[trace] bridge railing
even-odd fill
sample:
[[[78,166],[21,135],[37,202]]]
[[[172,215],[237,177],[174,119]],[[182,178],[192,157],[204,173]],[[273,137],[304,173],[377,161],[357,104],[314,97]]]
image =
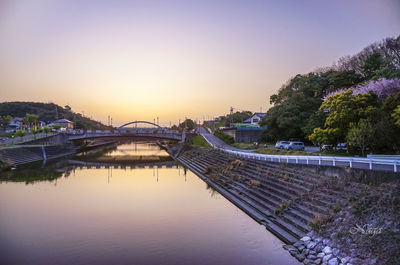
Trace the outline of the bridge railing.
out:
[[[274,155],[254,153],[246,152],[242,151],[230,150],[223,146],[214,144],[207,139],[204,135],[202,135],[205,140],[215,149],[234,155],[238,157],[260,160],[274,162],[282,162],[300,164],[315,165],[344,166],[348,166],[352,168],[357,164],[361,164],[365,166],[371,170],[376,169],[377,166],[385,166],[389,168],[392,168],[393,172],[398,172],[398,168],[400,165],[400,159],[389,159],[367,158],[347,157],[325,156],[307,156],[285,155]]]

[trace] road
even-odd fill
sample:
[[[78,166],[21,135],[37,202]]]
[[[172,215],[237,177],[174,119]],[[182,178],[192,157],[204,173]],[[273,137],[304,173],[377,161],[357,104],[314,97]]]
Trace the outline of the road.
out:
[[[253,152],[253,150],[246,150],[240,149],[233,147],[214,135],[209,133],[204,127],[199,127],[198,130],[201,135],[205,138],[208,143],[210,143],[216,147],[228,150],[237,151],[239,151],[249,153]]]

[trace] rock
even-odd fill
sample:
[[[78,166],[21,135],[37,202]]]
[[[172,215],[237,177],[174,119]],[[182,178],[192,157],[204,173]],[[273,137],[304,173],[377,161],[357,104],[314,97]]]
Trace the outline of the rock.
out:
[[[339,263],[337,259],[338,258],[333,258],[328,261],[328,265],[339,265]]]
[[[311,260],[316,260],[317,258],[317,256],[311,254],[306,257]]]
[[[299,247],[304,245],[304,242],[302,241],[298,241],[294,244],[292,245],[295,246],[296,248],[300,248]]]
[[[346,256],[346,257],[341,258],[341,262],[345,264],[352,258]]]
[[[297,249],[292,249],[288,251],[290,252],[289,253],[293,256],[295,256],[300,253]]]
[[[295,258],[301,262],[305,259],[305,255],[300,253],[299,252],[296,256],[295,254]]]
[[[323,246],[323,245],[320,241],[314,248],[313,250],[317,252],[321,252],[322,250],[325,246]]]
[[[315,240],[314,241],[318,243],[322,241],[322,238],[321,237],[317,237],[313,239]]]
[[[332,254],[328,254],[323,257],[323,262],[327,262],[332,258]]]
[[[307,245],[307,248],[310,249],[314,249],[315,245],[316,247],[317,242],[311,241],[309,241]]]
[[[330,240],[328,239],[323,239],[323,241],[322,241],[324,245],[326,245],[330,243]]]
[[[317,252],[314,250],[310,250],[309,254],[312,255],[317,255]]]
[[[315,264],[313,260],[307,259],[306,258],[303,262],[304,264],[308,264],[313,265]]]
[[[312,237],[316,234],[315,233],[314,231],[309,231],[311,232],[307,233],[307,236],[311,238]]]
[[[298,250],[292,245],[283,245],[283,247],[284,249],[289,251],[294,250]]]
[[[314,259],[314,264],[318,264],[316,265],[321,264],[321,259],[319,258],[315,260]]]
[[[305,250],[305,246],[304,245],[300,245],[302,246],[298,247],[299,251],[303,251],[304,248]]]
[[[307,248],[309,249],[313,249],[317,243],[318,242],[310,241],[307,243]]]
[[[326,254],[331,254],[332,253],[332,249],[328,246],[326,246],[322,251]]]
[[[306,249],[302,252],[306,255],[308,255],[310,250],[308,249]]]
[[[340,251],[336,248],[335,247],[332,251],[332,252],[334,256],[338,256]]]
[[[301,241],[306,242],[310,241],[312,239],[308,236],[304,236],[304,237],[300,239]]]
[[[326,254],[322,252],[318,254],[317,255],[318,258],[323,258],[325,255]]]
[[[370,260],[369,265],[373,265],[376,264],[377,260],[377,258],[372,259]]]

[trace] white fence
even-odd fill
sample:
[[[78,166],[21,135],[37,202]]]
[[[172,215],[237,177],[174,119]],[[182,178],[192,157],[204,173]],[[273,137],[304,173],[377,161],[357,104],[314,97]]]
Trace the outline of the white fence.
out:
[[[398,167],[400,164],[400,159],[388,159],[368,158],[346,157],[324,156],[306,156],[284,155],[273,155],[254,153],[229,149],[223,146],[216,145],[212,143],[203,135],[202,135],[205,140],[215,149],[240,157],[273,162],[282,162],[299,164],[316,165],[339,166],[347,166],[351,168],[364,168],[372,170],[385,170],[389,171],[398,172]]]

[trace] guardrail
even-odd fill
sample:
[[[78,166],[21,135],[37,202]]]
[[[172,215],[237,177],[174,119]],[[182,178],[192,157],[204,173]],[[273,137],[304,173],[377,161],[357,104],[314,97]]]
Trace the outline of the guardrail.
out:
[[[74,134],[69,134],[69,138],[70,140],[74,140],[86,138],[106,137],[123,136],[139,136],[148,137],[148,136],[160,138],[165,138],[177,140],[181,140],[182,136],[179,134],[168,132],[162,133],[158,133],[142,131],[143,132],[134,132],[130,133],[124,132],[107,132],[109,133],[103,132],[92,133]]]
[[[234,155],[239,157],[274,162],[282,162],[299,164],[316,165],[341,166],[348,166],[351,168],[355,167],[360,168],[367,168],[370,170],[378,170],[377,167],[385,167],[385,169],[378,169],[383,170],[391,168],[394,172],[398,172],[398,166],[400,166],[400,160],[396,159],[384,159],[368,158],[346,157],[324,156],[307,156],[285,155],[273,155],[253,153],[246,152],[242,151],[230,150],[222,146],[217,145],[212,143],[202,134],[201,134],[205,140],[209,143],[212,148]]]

